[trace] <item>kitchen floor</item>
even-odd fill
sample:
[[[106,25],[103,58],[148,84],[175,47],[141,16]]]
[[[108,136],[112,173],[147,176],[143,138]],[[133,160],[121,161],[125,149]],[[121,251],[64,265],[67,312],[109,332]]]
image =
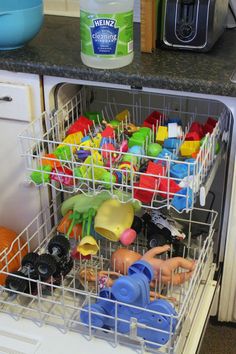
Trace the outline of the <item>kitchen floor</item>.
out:
[[[231,354],[236,354],[236,325],[223,324],[217,323],[211,320],[207,328],[203,341],[200,352],[200,354],[220,354],[224,353]]]

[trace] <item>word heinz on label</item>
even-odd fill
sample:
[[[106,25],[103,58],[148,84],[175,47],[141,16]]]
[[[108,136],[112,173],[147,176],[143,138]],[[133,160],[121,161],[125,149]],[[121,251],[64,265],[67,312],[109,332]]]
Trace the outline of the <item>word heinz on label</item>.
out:
[[[105,26],[108,27],[112,27],[114,28],[116,21],[111,19],[95,19],[97,20],[93,20],[94,26],[95,27]]]

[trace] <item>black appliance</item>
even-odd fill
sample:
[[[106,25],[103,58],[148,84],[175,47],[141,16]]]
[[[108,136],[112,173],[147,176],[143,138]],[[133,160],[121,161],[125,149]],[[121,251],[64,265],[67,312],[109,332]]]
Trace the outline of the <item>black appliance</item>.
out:
[[[162,40],[164,46],[171,48],[191,50],[206,52],[212,48],[212,47],[221,35],[226,27],[227,23],[228,6],[229,2],[228,0],[163,0],[163,17]]]

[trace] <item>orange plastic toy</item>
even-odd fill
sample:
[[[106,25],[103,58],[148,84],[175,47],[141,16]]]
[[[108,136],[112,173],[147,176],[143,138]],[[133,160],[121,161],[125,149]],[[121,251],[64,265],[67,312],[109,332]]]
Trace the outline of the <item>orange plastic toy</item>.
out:
[[[5,272],[13,272],[17,270],[20,266],[21,259],[27,254],[27,248],[26,246],[22,248],[23,244],[21,241],[19,244],[18,239],[14,244],[14,240],[15,240],[18,234],[14,231],[9,229],[2,226],[0,226],[0,270],[4,270],[3,269],[8,263],[8,269],[4,269]],[[5,284],[5,280],[7,276],[4,274],[0,274],[0,285],[4,285]],[[17,254],[17,255],[13,260],[12,258]]]

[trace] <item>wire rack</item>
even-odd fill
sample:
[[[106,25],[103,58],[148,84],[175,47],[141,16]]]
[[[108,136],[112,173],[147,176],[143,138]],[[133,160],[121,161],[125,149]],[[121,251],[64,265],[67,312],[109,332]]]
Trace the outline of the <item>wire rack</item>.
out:
[[[181,97],[139,92],[124,91],[115,89],[91,88],[86,86],[81,88],[77,95],[55,113],[49,115],[45,113],[26,128],[20,136],[21,154],[25,159],[26,168],[29,172],[29,180],[39,186],[47,184],[60,191],[71,193],[82,191],[96,191],[104,189],[109,190],[113,195],[114,189],[131,193],[131,199],[135,198],[141,201],[144,206],[155,210],[162,207],[173,208],[180,212],[192,210],[197,198],[200,194],[201,207],[205,205],[205,196],[209,190],[208,179],[212,181],[225,149],[224,137],[230,123],[231,114],[224,105],[218,102]],[[152,129],[142,146],[141,152],[134,154],[117,149],[115,152],[108,147],[99,148],[94,143],[92,147],[83,149],[80,143],[74,141],[66,142],[66,134],[71,125],[82,115],[86,112],[101,112],[102,122],[93,125],[85,135],[95,140],[96,135],[120,113],[126,111],[126,117],[119,125],[114,144],[118,147],[124,138],[124,131],[134,128],[133,123],[140,127],[145,119],[154,111],[158,111],[160,119],[156,127]],[[182,125],[182,134],[177,145],[170,153],[166,152],[156,158],[148,156],[148,145],[156,141],[159,127],[165,126],[170,120],[179,120]],[[205,124],[209,116],[218,122],[211,134],[207,133],[195,158],[190,160],[182,157],[180,153],[181,147],[193,121]],[[53,154],[47,158],[53,166],[50,170],[44,169],[44,155],[53,153],[62,146],[67,148],[65,153],[59,157],[60,161]],[[89,150],[90,157],[82,161],[79,154],[80,150]],[[176,175],[173,170],[185,170],[184,177]]]
[[[213,244],[214,226],[217,216],[215,211],[194,208],[190,213],[176,214],[176,221],[185,225],[186,235],[183,256],[196,261],[196,267],[193,275],[189,280],[178,286],[174,285],[171,281],[167,284],[162,284],[160,278],[152,287],[152,301],[162,297],[168,301],[176,312],[167,317],[170,324],[168,330],[161,330],[151,325],[141,323],[134,317],[128,319],[119,318],[119,306],[123,305],[115,300],[102,299],[112,303],[115,311],[108,319],[114,322],[113,328],[100,328],[95,326],[90,319],[88,326],[81,321],[81,312],[86,311],[91,319],[94,314],[91,308],[87,307],[101,299],[99,295],[100,286],[97,281],[91,283],[86,277],[81,278],[81,270],[86,272],[92,268],[95,275],[102,271],[112,272],[111,256],[114,250],[118,249],[120,244],[108,242],[104,239],[99,241],[100,250],[98,255],[93,257],[89,260],[80,259],[74,260],[73,268],[68,275],[57,280],[51,279],[44,282],[39,279],[34,280],[16,275],[15,277],[24,279],[30,283],[27,292],[23,293],[13,290],[9,291],[3,284],[0,288],[0,311],[8,314],[16,319],[23,318],[30,319],[40,326],[47,324],[57,327],[62,333],[69,331],[81,333],[89,339],[93,337],[99,337],[116,346],[120,343],[127,345],[142,353],[148,351],[158,353],[174,353],[181,340],[182,342],[181,332],[186,322],[191,326],[190,312],[196,299],[200,284],[207,281],[213,260]],[[15,240],[10,249],[3,250],[0,255],[1,275],[8,276],[12,265],[18,256],[21,260],[26,251],[44,253],[50,240],[56,233],[55,221],[61,215],[55,201],[50,207],[42,211],[23,231]],[[140,329],[153,331],[158,335],[168,335],[168,342],[164,345],[146,339],[140,335]],[[146,238],[142,235],[131,249],[142,253],[146,252]],[[162,315],[156,311],[142,308],[143,316],[148,318]],[[128,327],[127,333],[120,333],[119,326],[121,322]],[[131,305],[125,305],[135,311],[141,309]],[[12,254],[13,246],[19,251]],[[169,257],[173,255],[171,250]],[[165,254],[164,259],[169,258]],[[179,268],[176,272],[182,272]],[[198,234],[196,238],[196,229]]]

